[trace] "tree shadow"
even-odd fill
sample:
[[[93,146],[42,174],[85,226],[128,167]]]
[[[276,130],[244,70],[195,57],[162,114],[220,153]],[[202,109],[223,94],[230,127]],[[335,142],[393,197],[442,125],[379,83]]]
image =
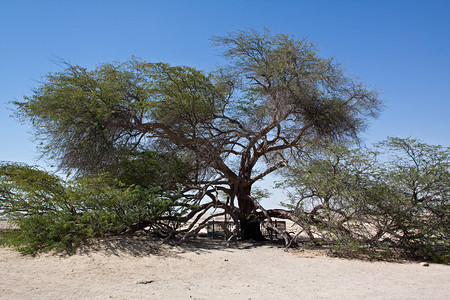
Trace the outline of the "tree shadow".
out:
[[[208,253],[212,251],[218,251],[231,252],[237,250],[246,250],[269,245],[280,247],[280,244],[269,241],[239,241],[228,243],[225,240],[208,237],[197,237],[181,242],[177,239],[164,239],[149,235],[127,235],[123,235],[111,236],[100,239],[94,239],[85,244],[77,249],[76,254],[88,255],[94,253],[100,253],[106,256],[133,256],[140,257],[152,255],[156,256],[177,257],[184,253],[194,253],[199,254]]]

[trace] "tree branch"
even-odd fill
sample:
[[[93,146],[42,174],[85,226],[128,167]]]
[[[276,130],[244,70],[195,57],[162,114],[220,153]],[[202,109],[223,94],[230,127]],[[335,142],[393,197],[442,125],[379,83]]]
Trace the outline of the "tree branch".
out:
[[[278,162],[277,164],[269,168],[265,171],[262,173],[261,173],[250,180],[250,184],[252,184],[257,181],[263,178],[273,172],[277,170],[286,166],[287,164],[287,162],[283,160],[283,161]]]

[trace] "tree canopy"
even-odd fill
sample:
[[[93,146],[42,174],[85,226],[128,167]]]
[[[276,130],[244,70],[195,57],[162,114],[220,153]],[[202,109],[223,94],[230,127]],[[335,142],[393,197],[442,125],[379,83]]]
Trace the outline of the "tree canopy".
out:
[[[131,153],[159,152],[176,158],[192,167],[192,175],[181,179],[176,183],[183,188],[183,192],[196,195],[193,201],[197,206],[190,215],[205,213],[211,207],[222,208],[234,221],[244,238],[261,238],[259,222],[272,229],[271,216],[287,216],[289,212],[264,209],[252,195],[252,185],[266,176],[292,163],[311,144],[323,139],[334,141],[357,138],[359,132],[364,129],[368,118],[376,117],[381,105],[377,92],[360,81],[345,74],[342,67],[332,59],[320,57],[314,43],[288,35],[249,30],[233,32],[225,36],[212,37],[214,44],[221,49],[226,63],[211,73],[186,66],[174,66],[164,63],[151,63],[136,59],[121,63],[104,63],[92,70],[69,64],[60,72],[47,74],[43,83],[21,102],[16,102],[18,117],[32,122],[42,146],[43,153],[55,161],[62,170],[73,171],[78,175],[99,174],[112,171],[120,162],[133,160]],[[218,190],[226,194],[227,200],[218,199]],[[290,236],[285,232],[284,236],[287,242]]]

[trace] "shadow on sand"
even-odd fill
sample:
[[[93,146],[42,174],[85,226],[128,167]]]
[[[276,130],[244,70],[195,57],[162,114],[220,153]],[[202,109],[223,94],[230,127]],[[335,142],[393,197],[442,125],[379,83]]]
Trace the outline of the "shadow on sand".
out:
[[[156,255],[161,256],[170,256],[175,257],[183,253],[192,252],[200,254],[214,250],[229,252],[239,249],[244,250],[264,246],[282,247],[282,245],[268,241],[238,241],[229,244],[224,240],[207,237],[199,237],[181,242],[177,239],[163,239],[148,235],[122,235],[118,236],[112,236],[101,239],[92,240],[87,244],[79,248],[76,252],[78,254],[89,254],[99,252],[107,256],[121,256],[125,255],[140,256]]]

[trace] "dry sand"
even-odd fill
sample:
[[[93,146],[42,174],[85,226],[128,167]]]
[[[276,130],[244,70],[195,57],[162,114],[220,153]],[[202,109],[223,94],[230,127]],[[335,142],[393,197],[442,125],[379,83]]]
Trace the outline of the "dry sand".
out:
[[[218,241],[200,240],[176,246],[162,245],[157,241],[143,237],[123,237],[107,240],[85,249],[74,255],[65,257],[53,254],[44,254],[36,257],[24,256],[12,249],[0,248],[0,299],[450,299],[450,266],[433,264],[427,267],[414,262],[398,263],[351,260],[327,257],[323,252],[310,250],[285,252],[276,245],[243,243],[231,248]]]

